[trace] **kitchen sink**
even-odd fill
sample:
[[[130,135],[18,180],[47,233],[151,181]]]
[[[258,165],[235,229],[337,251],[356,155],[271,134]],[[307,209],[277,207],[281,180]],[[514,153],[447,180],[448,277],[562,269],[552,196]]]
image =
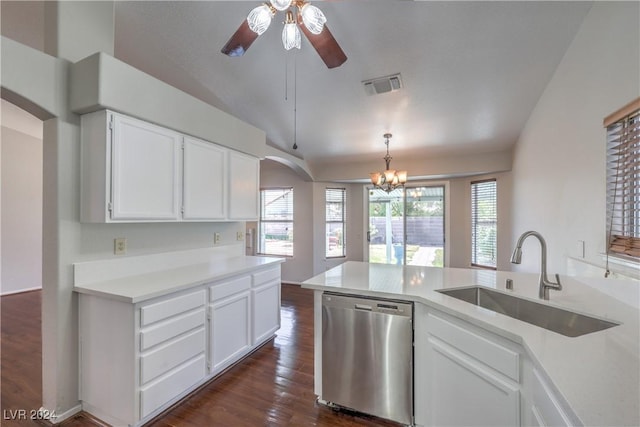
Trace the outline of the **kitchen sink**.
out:
[[[619,323],[603,320],[574,312],[506,294],[491,289],[480,287],[467,287],[461,288],[437,290],[439,292],[452,297],[484,308],[549,330],[570,337],[575,337],[610,328],[619,325]]]

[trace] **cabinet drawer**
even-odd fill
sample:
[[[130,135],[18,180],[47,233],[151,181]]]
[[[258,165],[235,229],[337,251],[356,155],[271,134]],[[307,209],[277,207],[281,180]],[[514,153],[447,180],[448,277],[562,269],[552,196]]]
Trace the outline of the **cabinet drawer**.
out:
[[[519,382],[520,373],[519,364],[519,353],[492,341],[476,333],[457,325],[450,321],[435,315],[432,313],[428,313],[428,330],[430,334],[441,339],[452,346],[469,355],[481,361],[499,372],[516,381]]]
[[[214,285],[210,288],[211,290],[210,297],[210,301],[214,301],[222,299],[228,296],[242,292],[248,290],[251,286],[251,278],[248,274],[247,276],[238,277],[228,281]]]
[[[141,313],[140,317],[142,326],[148,325],[153,323],[199,307],[204,305],[206,301],[205,290],[203,290],[173,298],[141,307]]]
[[[188,313],[162,323],[152,326],[145,330],[141,331],[140,336],[140,350],[144,351],[158,344],[168,340],[200,326],[204,326],[206,317],[204,307],[203,309]]]
[[[205,329],[202,328],[187,335],[149,352],[140,358],[140,383],[144,384],[195,356],[205,352]]]
[[[253,274],[253,286],[259,286],[268,282],[276,279],[280,280],[280,267],[267,270],[258,272]]]
[[[160,407],[187,390],[205,377],[206,373],[206,367],[205,356],[202,355],[187,363],[169,375],[154,383],[142,388],[140,392],[140,406],[141,418],[145,417]]]

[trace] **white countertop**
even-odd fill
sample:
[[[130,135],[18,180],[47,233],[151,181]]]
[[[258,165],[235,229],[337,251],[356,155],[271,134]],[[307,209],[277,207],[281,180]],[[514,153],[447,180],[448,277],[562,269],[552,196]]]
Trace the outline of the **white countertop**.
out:
[[[262,267],[274,266],[285,261],[281,258],[246,256],[237,256],[219,260],[163,269],[162,265],[158,266],[156,271],[134,274],[109,280],[97,281],[75,285],[74,290],[79,293],[88,294],[131,303],[137,303],[210,282],[217,281]]]
[[[438,268],[376,264],[350,261],[303,282],[304,288],[367,296],[375,296],[415,301],[438,309],[475,324],[522,345],[534,362],[544,370],[554,385],[583,423],[590,426],[640,425],[640,320],[637,300],[627,303],[594,289],[579,278],[561,276],[563,289],[559,291],[550,290],[550,302],[538,300],[538,274],[533,274],[471,269]],[[488,287],[540,302],[620,323],[617,327],[572,338],[493,312],[439,293],[438,289],[462,287],[474,285]],[[506,278],[513,279],[514,291],[505,290]],[[616,281],[607,281],[611,286],[615,286]],[[638,298],[636,291],[631,298]]]

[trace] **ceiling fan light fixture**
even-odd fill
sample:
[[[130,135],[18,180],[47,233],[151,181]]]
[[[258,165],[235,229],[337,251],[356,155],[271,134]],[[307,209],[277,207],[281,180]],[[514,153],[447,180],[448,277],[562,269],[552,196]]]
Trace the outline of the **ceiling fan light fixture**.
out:
[[[306,28],[312,33],[317,35],[321,33],[323,29],[326,22],[326,18],[322,11],[318,7],[314,6],[309,3],[304,3],[300,8],[300,13],[302,17],[303,22]]]
[[[287,11],[286,18],[282,34],[283,47],[287,50],[294,48],[300,49],[301,45],[301,35],[295,20],[291,11]]]
[[[280,11],[283,11],[289,8],[292,2],[292,0],[270,0],[270,2],[274,8]]]
[[[249,14],[247,18],[247,22],[250,29],[254,32],[259,35],[263,34],[269,27],[272,19],[275,14],[271,7],[267,4],[263,4],[253,9]]]

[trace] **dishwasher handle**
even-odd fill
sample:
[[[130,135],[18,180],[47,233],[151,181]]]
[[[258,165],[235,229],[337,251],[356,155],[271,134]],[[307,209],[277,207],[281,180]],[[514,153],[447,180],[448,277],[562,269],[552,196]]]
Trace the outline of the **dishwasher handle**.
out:
[[[373,309],[371,305],[359,304],[356,303],[354,307],[358,310],[372,311],[372,309]]]

